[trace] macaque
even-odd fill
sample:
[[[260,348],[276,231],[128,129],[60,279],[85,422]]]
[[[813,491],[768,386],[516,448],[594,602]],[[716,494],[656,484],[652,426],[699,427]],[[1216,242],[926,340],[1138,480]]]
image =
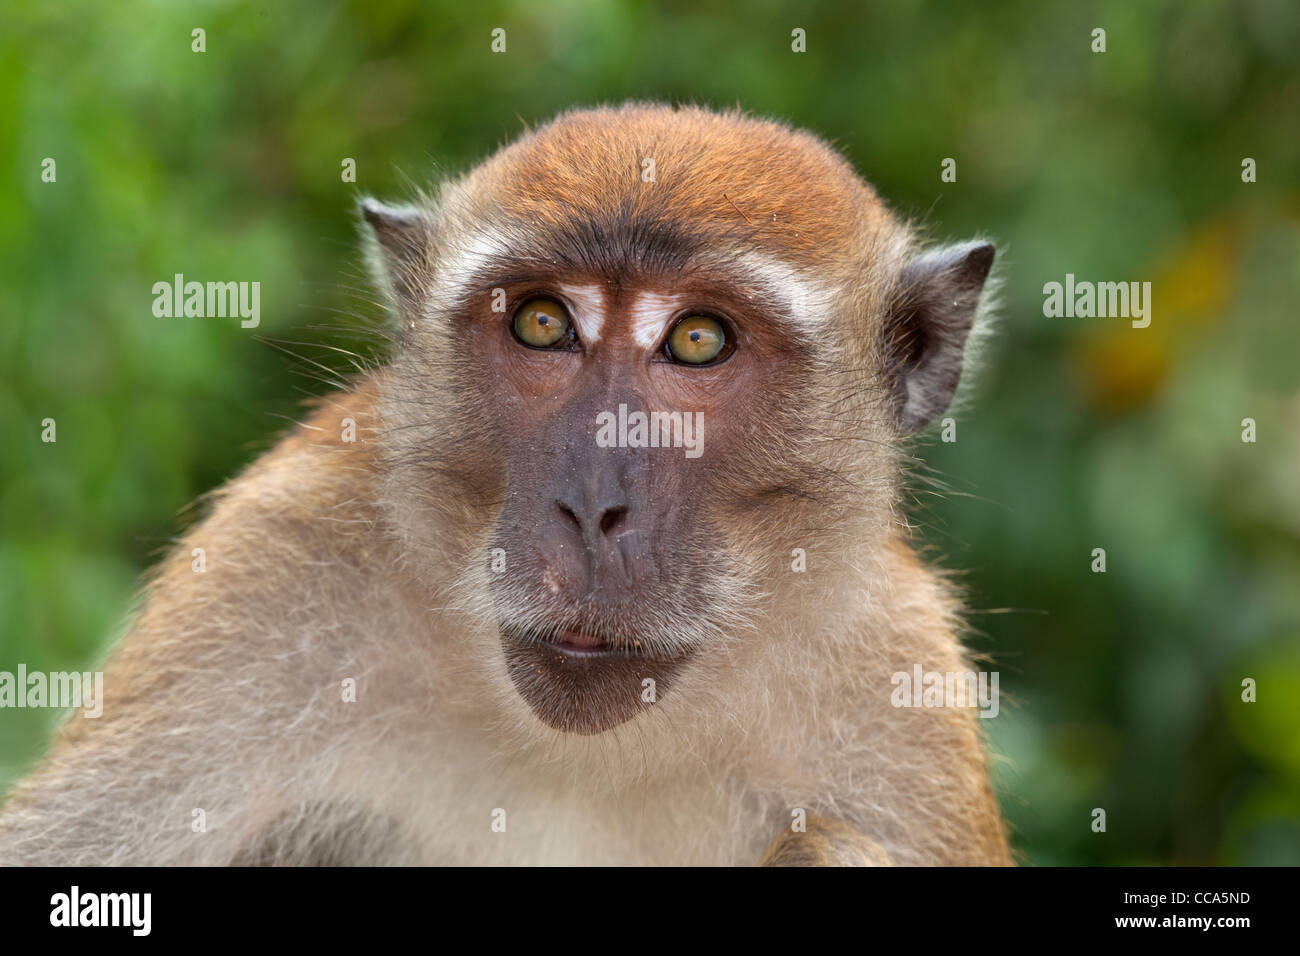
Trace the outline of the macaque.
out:
[[[995,253],[984,241],[927,249],[845,160],[815,136],[737,112],[635,104],[563,113],[410,207],[363,202],[368,244],[393,315],[393,349],[382,366],[318,401],[307,419],[211,498],[206,514],[151,575],[139,615],[105,667],[103,717],[68,719],[49,753],[0,809],[0,862],[11,864],[356,864],[957,865],[1011,863],[976,711],[968,706],[897,706],[893,674],[969,672],[958,596],[946,578],[917,559],[903,508],[908,441],[950,406]]]

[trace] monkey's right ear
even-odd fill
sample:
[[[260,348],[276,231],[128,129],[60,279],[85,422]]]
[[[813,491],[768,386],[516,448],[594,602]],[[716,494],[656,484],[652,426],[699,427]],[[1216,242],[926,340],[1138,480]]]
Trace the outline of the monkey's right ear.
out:
[[[961,376],[967,338],[975,319],[984,287],[995,255],[994,246],[985,242],[973,241],[921,253],[904,268],[900,286],[885,327],[886,347],[900,429],[906,434],[920,431],[948,407]]]
[[[381,273],[398,308],[406,315],[414,315],[418,310],[424,282],[427,275],[430,244],[431,224],[425,212],[413,206],[391,206],[366,197],[361,204],[361,212],[370,226],[376,244]]]

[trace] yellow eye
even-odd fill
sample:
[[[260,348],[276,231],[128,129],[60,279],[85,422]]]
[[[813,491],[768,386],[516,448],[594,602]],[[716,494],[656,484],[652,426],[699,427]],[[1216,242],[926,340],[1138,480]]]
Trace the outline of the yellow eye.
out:
[[[720,322],[708,316],[697,315],[682,318],[671,331],[666,344],[670,356],[679,362],[695,365],[707,364],[718,358],[727,344],[725,330]]]
[[[553,300],[537,297],[524,303],[516,313],[513,323],[514,333],[522,343],[534,348],[549,348],[566,343],[571,339],[571,324],[563,306]]]

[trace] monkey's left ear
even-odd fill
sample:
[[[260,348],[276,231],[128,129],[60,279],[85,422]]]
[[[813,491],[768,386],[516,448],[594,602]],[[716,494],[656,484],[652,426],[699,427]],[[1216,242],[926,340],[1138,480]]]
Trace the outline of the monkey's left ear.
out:
[[[886,324],[886,346],[900,428],[905,434],[920,431],[948,407],[960,379],[966,341],[978,309],[980,298],[995,255],[994,247],[989,243],[974,241],[928,251],[914,258],[903,270],[899,292]]]
[[[420,299],[427,276],[430,233],[430,223],[425,213],[417,207],[388,205],[366,197],[361,203],[361,211],[371,228],[376,242],[382,280],[386,280],[397,307],[409,317],[418,312]]]

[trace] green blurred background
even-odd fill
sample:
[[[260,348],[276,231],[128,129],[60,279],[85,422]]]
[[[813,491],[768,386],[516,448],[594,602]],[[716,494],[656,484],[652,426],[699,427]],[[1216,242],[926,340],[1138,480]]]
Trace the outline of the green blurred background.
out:
[[[987,234],[1000,244],[1001,319],[952,445],[929,439],[917,452],[945,493],[917,489],[915,516],[942,564],[966,571],[979,650],[993,656],[1008,703],[990,724],[1000,796],[1023,857],[1037,864],[1300,863],[1300,176],[1300,6],[1290,0],[1144,3],[550,3],[5,3],[0,21],[0,629],[0,670],[86,668],[121,630],[140,575],[183,526],[185,506],[267,448],[308,396],[348,363],[335,348],[375,352],[377,311],[359,262],[355,210],[358,192],[390,197],[472,164],[522,128],[569,106],[639,97],[743,107],[807,127],[833,140],[892,203],[942,239]],[[150,286],[174,275],[262,282],[262,325],[254,333],[227,319],[155,319]],[[1134,331],[1124,319],[1045,319],[1042,283],[1077,278],[1153,282],[1152,326]],[[0,710],[0,792],[41,753],[56,714]],[[58,443],[40,442],[42,418],[57,419]],[[1242,678],[1258,681],[1258,703],[1240,702]],[[507,53],[488,51],[494,27],[507,29]],[[1107,53],[1090,52],[1092,28],[1107,29]],[[1241,182],[1242,158],[1258,161],[1258,183]],[[944,157],[957,159],[958,182],[939,181]],[[1094,547],[1107,549],[1107,573],[1089,571]],[[790,52],[793,28],[807,30],[807,53]],[[1107,809],[1107,833],[1091,831],[1092,808]],[[43,158],[57,160],[57,183],[40,181]],[[343,158],[356,159],[357,183],[340,181]],[[1258,442],[1241,442],[1244,417],[1257,420]],[[191,52],[192,28],[206,29],[206,53]]]

